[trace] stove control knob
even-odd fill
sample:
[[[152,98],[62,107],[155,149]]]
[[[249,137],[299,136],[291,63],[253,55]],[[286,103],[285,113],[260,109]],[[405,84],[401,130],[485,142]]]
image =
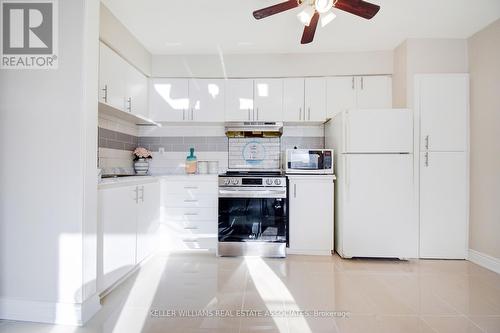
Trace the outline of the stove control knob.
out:
[[[279,185],[277,186],[281,185],[281,179],[275,179],[274,181],[275,185]]]
[[[271,185],[273,184],[273,180],[271,179],[267,179],[266,182],[266,184],[270,186]]]
[[[231,182],[230,179],[224,179],[224,185],[230,185]]]
[[[232,179],[231,182],[233,185],[238,185],[239,181],[238,179]]]

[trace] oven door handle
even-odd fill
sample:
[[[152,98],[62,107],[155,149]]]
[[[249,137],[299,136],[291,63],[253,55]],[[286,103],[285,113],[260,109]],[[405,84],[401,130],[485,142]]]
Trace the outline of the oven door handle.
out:
[[[234,189],[219,189],[219,198],[286,198],[287,196],[286,189],[274,189],[256,190]]]

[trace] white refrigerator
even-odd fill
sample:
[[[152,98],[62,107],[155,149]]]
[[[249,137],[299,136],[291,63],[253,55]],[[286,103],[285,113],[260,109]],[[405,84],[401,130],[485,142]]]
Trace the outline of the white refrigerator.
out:
[[[335,218],[335,250],[344,258],[359,257],[398,258],[402,259],[418,257],[418,236],[419,230],[415,212],[413,137],[413,112],[408,109],[372,109],[345,111],[337,115],[325,125],[325,133],[326,147],[335,150],[335,172],[337,176]]]

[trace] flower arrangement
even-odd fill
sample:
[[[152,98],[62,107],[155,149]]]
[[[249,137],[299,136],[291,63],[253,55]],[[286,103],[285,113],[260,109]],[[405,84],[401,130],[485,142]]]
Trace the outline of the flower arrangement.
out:
[[[152,159],[152,155],[151,151],[147,150],[148,149],[141,147],[137,147],[133,152],[134,157],[134,161],[136,161],[140,159]]]

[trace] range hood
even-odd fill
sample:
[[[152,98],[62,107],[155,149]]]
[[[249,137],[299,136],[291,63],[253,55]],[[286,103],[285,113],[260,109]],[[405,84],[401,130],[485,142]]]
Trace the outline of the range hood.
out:
[[[226,136],[230,138],[259,137],[281,137],[283,133],[283,122],[260,122],[227,122],[225,125],[225,130]]]

